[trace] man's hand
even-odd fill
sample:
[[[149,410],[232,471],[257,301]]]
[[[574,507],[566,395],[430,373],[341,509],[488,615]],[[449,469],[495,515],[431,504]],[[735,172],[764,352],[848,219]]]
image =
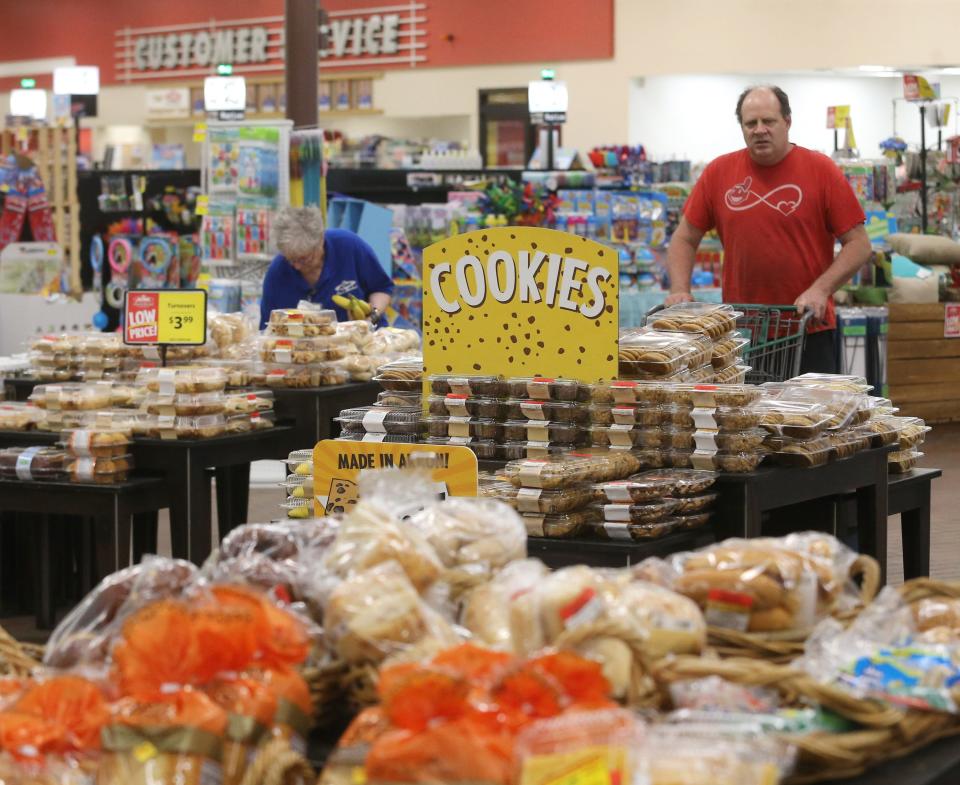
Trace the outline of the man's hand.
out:
[[[830,293],[823,289],[814,285],[805,291],[795,300],[794,304],[801,313],[808,311],[812,313],[813,317],[816,321],[822,321],[825,315],[828,301],[830,297]]]
[[[667,307],[686,302],[692,302],[694,298],[692,297],[691,293],[687,291],[688,292],[673,292],[668,295],[665,301],[665,306]]]

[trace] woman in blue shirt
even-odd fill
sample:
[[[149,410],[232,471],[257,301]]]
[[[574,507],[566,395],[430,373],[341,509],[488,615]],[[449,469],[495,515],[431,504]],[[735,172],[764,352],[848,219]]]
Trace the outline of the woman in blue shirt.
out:
[[[345,321],[350,318],[346,311],[332,302],[334,295],[354,296],[369,303],[373,309],[370,318],[376,324],[383,322],[383,315],[390,303],[394,284],[380,264],[372,248],[354,233],[339,229],[325,230],[322,212],[314,207],[295,208],[289,207],[279,212],[271,228],[280,252],[271,264],[264,278],[261,305],[261,328],[266,326],[271,310],[296,307],[300,301],[305,300],[336,311],[338,320]]]

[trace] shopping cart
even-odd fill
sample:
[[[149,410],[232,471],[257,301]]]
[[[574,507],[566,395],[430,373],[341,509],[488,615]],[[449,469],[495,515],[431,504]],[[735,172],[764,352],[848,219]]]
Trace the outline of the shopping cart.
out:
[[[751,340],[749,346],[744,349],[744,363],[752,368],[746,376],[747,383],[758,384],[766,382],[783,381],[799,374],[807,325],[812,314],[807,310],[801,314],[795,306],[747,304],[731,304],[733,308],[743,314],[737,320],[737,331]],[[659,305],[647,312],[645,323],[656,312],[662,310],[664,306]]]

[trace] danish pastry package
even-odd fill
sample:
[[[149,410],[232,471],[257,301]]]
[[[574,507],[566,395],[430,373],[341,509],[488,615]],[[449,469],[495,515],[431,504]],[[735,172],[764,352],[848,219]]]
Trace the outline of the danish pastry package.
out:
[[[856,589],[850,578],[850,571],[857,559],[855,554],[832,536],[816,532],[802,532],[780,538],[732,539],[692,552],[676,554],[667,560],[676,577],[671,585],[674,590],[694,600],[703,610],[709,625],[746,632],[776,632],[808,629],[833,611],[856,604]]]

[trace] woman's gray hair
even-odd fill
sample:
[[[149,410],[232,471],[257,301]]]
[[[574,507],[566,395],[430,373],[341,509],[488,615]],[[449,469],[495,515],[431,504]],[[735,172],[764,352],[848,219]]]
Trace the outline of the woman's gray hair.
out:
[[[286,207],[277,214],[273,222],[272,230],[278,250],[288,259],[302,259],[312,254],[318,247],[322,247],[324,238],[324,220],[322,212],[317,207]]]

